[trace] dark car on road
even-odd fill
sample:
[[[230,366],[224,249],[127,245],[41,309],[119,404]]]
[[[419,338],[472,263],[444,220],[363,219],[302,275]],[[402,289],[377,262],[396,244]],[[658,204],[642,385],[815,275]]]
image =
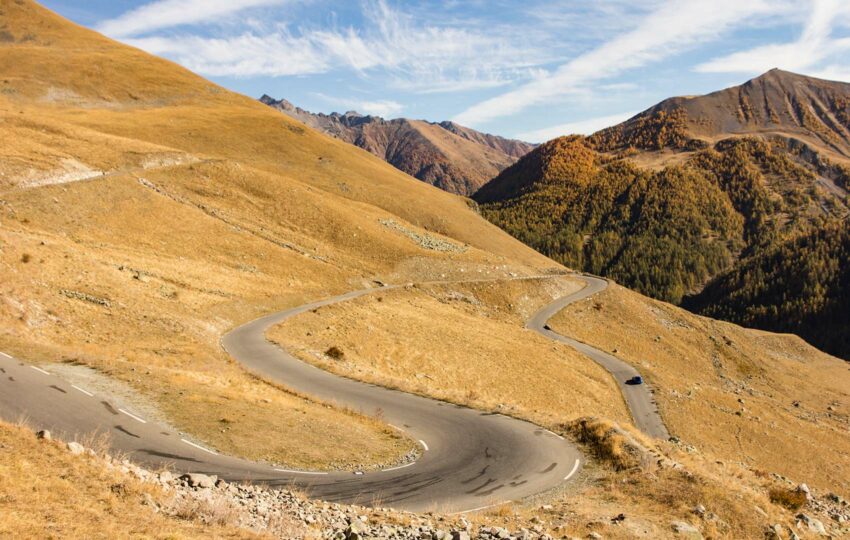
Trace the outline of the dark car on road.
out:
[[[640,385],[644,383],[642,376],[638,375],[631,378],[626,381],[626,384],[631,385]]]

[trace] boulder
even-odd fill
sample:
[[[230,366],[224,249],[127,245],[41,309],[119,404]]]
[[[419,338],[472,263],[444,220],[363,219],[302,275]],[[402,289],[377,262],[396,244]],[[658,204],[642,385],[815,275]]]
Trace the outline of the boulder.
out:
[[[811,532],[818,535],[826,535],[826,531],[824,526],[822,522],[815,518],[808,516],[807,514],[801,513],[796,516],[798,520],[798,528],[801,528],[801,526],[805,526]]]
[[[360,540],[368,536],[370,532],[369,526],[361,520],[356,518],[351,520],[350,524],[346,530],[345,537],[349,540]]]
[[[69,451],[74,455],[81,455],[86,451],[84,446],[77,442],[68,442],[66,446]]]
[[[158,479],[161,485],[169,485],[174,481],[175,477],[171,472],[167,471],[163,471],[158,474]]]
[[[181,476],[180,478],[186,481],[190,487],[197,488],[214,488],[218,476],[213,475],[211,476],[198,473],[189,473]]]
[[[38,439],[51,440],[52,438],[50,431],[46,430],[41,430],[36,433],[36,436]]]
[[[783,540],[784,536],[783,533],[783,529],[782,525],[777,523],[770,527],[769,528],[765,535],[766,538],[770,540]]]
[[[702,540],[703,537],[699,529],[687,523],[679,521],[676,521],[670,524],[672,529],[678,536],[694,540]]]

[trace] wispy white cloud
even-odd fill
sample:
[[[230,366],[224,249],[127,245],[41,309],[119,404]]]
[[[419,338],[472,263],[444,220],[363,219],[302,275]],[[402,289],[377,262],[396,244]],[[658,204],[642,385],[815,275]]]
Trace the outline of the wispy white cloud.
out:
[[[637,27],[562,65],[545,77],[523,85],[518,88],[474,105],[455,117],[456,122],[475,125],[497,118],[515,114],[529,107],[566,94],[588,83],[606,79],[628,70],[661,60],[694,45],[715,39],[752,16],[774,12],[777,7],[762,0],[718,0],[711,2],[693,0],[667,2],[644,18]]]
[[[749,50],[740,51],[708,61],[695,67],[696,71],[706,73],[726,73],[735,72],[756,74],[778,66],[788,70],[802,71],[810,69],[830,57],[850,50],[850,38],[836,38],[832,36],[834,27],[850,19],[850,4],[845,0],[815,0],[809,17],[799,38],[789,43],[763,45]]]
[[[412,92],[435,93],[498,87],[530,77],[540,64],[550,58],[545,51],[529,43],[519,44],[493,33],[471,29],[440,26],[421,22],[408,14],[392,8],[383,0],[363,0],[362,9],[367,23],[360,28],[299,28],[296,34],[279,25],[265,31],[261,28],[247,29],[235,36],[212,37],[190,33],[133,37],[124,40],[149,52],[170,57],[188,68],[206,75],[239,77],[301,75],[325,73],[335,69],[350,69],[366,78],[379,69],[394,90]],[[163,0],[139,8],[149,15],[145,24],[137,23],[129,14],[102,25],[113,28],[113,35],[164,25],[161,10],[197,0]],[[250,0],[249,4],[256,6],[284,0]],[[209,9],[203,17],[208,21],[215,20],[215,9]]]
[[[118,17],[101,23],[97,29],[104,34],[118,38],[127,37],[178,26],[219,20],[234,13],[251,8],[283,4],[289,0],[157,0],[124,13]]]
[[[601,116],[557,125],[537,130],[529,131],[518,135],[519,139],[537,143],[544,142],[560,136],[572,134],[581,134],[588,135],[607,127],[615,125],[628,119],[637,114],[637,111]]]
[[[402,104],[392,100],[367,100],[335,97],[320,93],[315,93],[316,96],[334,106],[340,108],[370,115],[380,116],[386,118],[392,118],[398,116],[404,108]]]
[[[174,37],[147,37],[127,39],[126,42],[154,54],[170,57],[189,69],[206,75],[246,77],[262,75],[269,76],[285,76],[323,73],[331,68],[330,59],[308,38],[293,36],[284,30],[260,36],[251,33],[225,38],[212,38],[190,35]]]

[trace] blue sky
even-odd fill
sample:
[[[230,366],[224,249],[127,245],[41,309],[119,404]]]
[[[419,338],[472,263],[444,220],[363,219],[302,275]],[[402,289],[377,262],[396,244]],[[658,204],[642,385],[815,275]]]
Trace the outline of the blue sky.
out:
[[[585,1],[547,0],[238,0],[47,0],[42,3],[66,17],[122,41],[173,60],[229,88],[256,98],[265,93],[318,113],[351,110],[390,117],[402,116],[437,121],[448,119],[488,132],[539,142],[566,133],[592,131],[620,121],[671,95],[701,94],[740,83],[773,67],[850,83],[850,0],[607,0]]]

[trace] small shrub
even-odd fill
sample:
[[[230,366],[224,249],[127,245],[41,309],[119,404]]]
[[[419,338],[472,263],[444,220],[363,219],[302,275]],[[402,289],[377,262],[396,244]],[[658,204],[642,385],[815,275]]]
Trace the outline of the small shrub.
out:
[[[26,263],[30,262],[31,258],[31,255],[28,253],[24,253],[21,257],[21,261],[22,263]]]
[[[341,349],[336,346],[332,346],[326,350],[325,354],[329,357],[335,360],[340,360],[344,358],[344,353]]]
[[[806,494],[795,489],[777,488],[771,488],[769,491],[769,497],[772,503],[782,506],[790,510],[797,510],[803,507],[807,501]]]

